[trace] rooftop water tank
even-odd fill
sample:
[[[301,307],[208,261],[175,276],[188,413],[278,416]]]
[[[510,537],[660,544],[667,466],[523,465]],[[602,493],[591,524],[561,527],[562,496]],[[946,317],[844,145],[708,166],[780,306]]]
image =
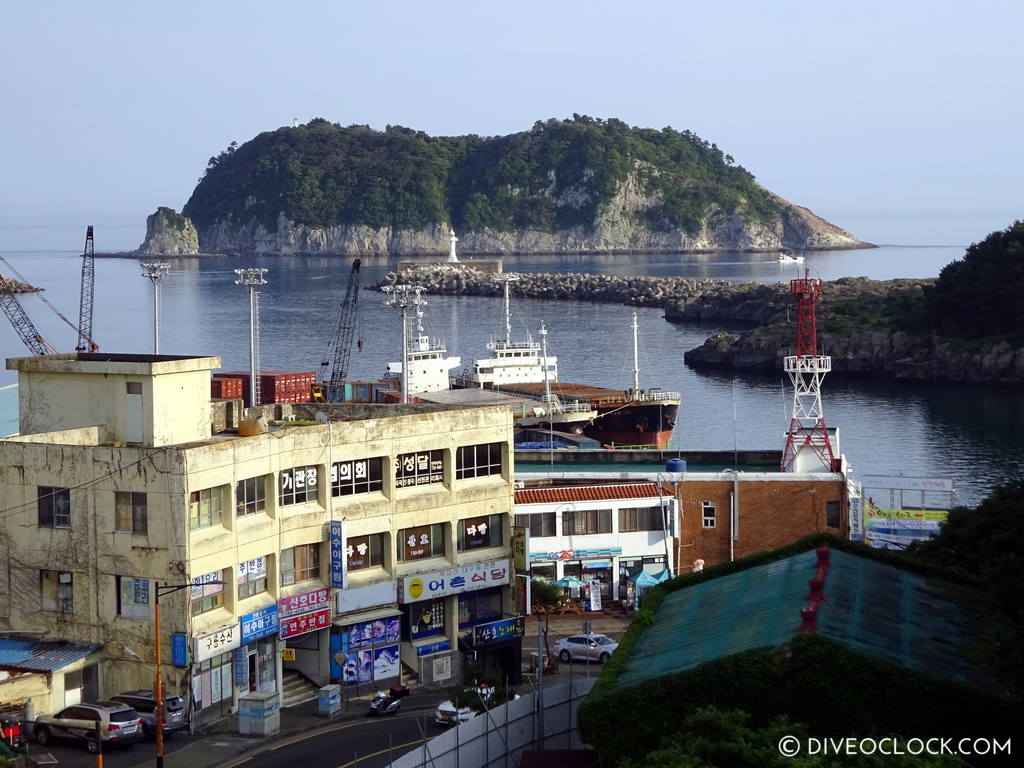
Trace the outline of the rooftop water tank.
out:
[[[685,473],[687,469],[686,461],[680,458],[672,458],[667,461],[665,466],[666,472],[677,473]]]

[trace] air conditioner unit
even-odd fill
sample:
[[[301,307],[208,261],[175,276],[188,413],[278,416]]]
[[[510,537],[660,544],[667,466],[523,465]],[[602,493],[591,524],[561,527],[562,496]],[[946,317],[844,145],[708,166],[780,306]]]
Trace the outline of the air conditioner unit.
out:
[[[517,480],[513,482],[514,489],[524,489],[525,487],[525,482],[521,480]]]

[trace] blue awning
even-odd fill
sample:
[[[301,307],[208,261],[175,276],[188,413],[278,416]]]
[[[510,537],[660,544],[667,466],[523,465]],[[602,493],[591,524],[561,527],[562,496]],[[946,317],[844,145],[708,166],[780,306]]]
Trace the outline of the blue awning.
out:
[[[29,640],[9,638],[0,638],[0,670],[15,671],[48,672],[57,670],[102,648],[102,644],[82,644],[59,640]]]

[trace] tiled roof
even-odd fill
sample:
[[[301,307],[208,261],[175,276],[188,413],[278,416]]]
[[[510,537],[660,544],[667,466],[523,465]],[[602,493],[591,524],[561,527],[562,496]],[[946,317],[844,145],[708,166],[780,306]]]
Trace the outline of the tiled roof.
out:
[[[654,483],[632,483],[617,485],[602,485],[549,488],[519,489],[515,491],[515,504],[525,504],[576,502],[659,497],[658,485]],[[665,491],[665,496],[671,497],[671,493]]]
[[[0,638],[0,669],[15,671],[24,671],[45,672],[59,669],[102,648],[101,644],[81,644],[58,640],[45,641],[8,638]]]

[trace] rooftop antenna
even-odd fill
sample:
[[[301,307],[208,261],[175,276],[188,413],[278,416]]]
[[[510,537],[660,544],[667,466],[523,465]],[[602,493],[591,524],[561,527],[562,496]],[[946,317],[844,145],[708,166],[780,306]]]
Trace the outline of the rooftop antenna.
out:
[[[170,264],[166,262],[151,262],[142,264],[142,275],[151,281],[153,288],[153,355],[159,354],[160,328],[160,281],[170,272]]]
[[[450,247],[447,262],[450,263],[460,263],[456,252],[456,244],[459,238],[455,234],[453,228],[450,232]]]
[[[805,268],[803,277],[791,280],[791,291],[797,302],[796,343],[796,355],[784,357],[784,370],[789,375],[794,389],[791,419],[781,465],[782,472],[793,471],[797,456],[805,449],[813,451],[828,471],[835,471],[835,458],[823,415],[821,396],[821,381],[831,369],[831,356],[817,354],[815,304],[823,289],[823,280],[809,278],[809,269]]]
[[[248,287],[250,296],[250,383],[249,387],[250,403],[253,408],[262,404],[261,399],[259,345],[259,301],[260,293],[258,287],[268,283],[264,278],[267,268],[243,268],[233,270],[238,277],[234,283]]]
[[[418,317],[422,316],[419,308],[427,303],[421,297],[421,292],[425,289],[421,286],[414,286],[406,284],[383,286],[381,290],[389,296],[383,304],[400,312],[402,327],[402,404],[409,404],[408,379],[409,364],[408,357],[409,346],[408,341],[408,332],[409,308],[414,307]]]

